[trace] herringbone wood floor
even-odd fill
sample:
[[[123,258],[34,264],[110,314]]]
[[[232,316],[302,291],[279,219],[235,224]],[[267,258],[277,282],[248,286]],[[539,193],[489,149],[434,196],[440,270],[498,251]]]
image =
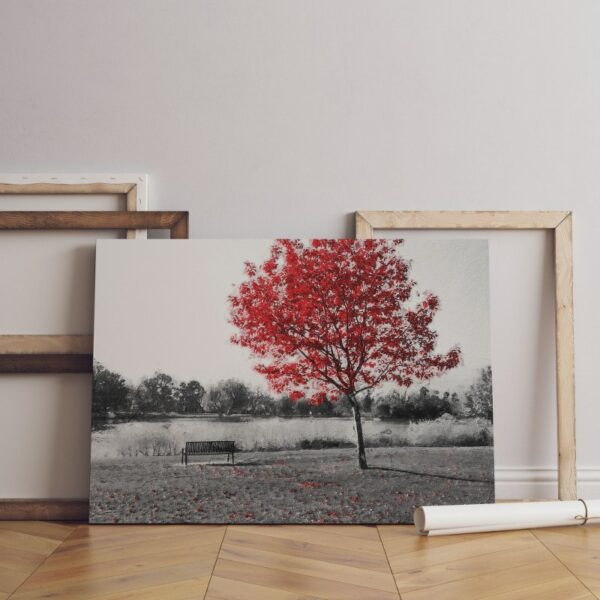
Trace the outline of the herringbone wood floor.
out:
[[[28,600],[51,598],[70,600],[188,600],[195,599],[218,600],[375,600],[476,599],[505,600],[514,599],[567,600],[600,598],[600,526],[591,526],[429,538],[418,537],[411,526],[362,527],[358,526],[98,526],[33,522],[0,522],[0,599]]]

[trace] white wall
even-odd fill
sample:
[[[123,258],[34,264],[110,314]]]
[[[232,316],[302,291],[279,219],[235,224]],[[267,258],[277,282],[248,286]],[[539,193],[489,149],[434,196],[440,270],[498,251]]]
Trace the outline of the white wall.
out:
[[[356,209],[566,209],[574,210],[579,461],[585,493],[600,492],[600,457],[597,445],[600,416],[597,380],[600,284],[597,239],[600,226],[600,3],[594,1],[377,0],[251,1],[145,0],[4,0],[0,5],[0,172],[149,172],[151,208],[189,210],[192,237],[352,236],[350,213]],[[496,367],[497,460],[500,496],[554,494],[555,445],[552,370],[552,299],[551,248],[542,233],[506,234],[493,242],[501,278],[492,281]],[[89,380],[84,376],[0,377],[0,497],[81,497],[86,495]],[[36,270],[9,238],[1,244],[3,293],[12,292]],[[48,332],[68,329],[68,315],[44,316]],[[22,332],[24,304],[14,296],[13,301],[14,333]],[[72,288],[92,261],[83,259],[71,268]],[[8,271],[7,260],[21,259],[20,272]],[[42,303],[57,290],[36,293]]]

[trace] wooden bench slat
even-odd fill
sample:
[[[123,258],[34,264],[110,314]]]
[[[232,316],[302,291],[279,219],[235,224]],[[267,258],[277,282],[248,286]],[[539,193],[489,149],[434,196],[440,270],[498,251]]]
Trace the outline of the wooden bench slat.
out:
[[[201,452],[201,453],[220,450],[229,451],[233,451],[235,448],[235,443],[232,441],[207,441],[205,442],[186,442],[186,451],[191,453],[196,452]]]

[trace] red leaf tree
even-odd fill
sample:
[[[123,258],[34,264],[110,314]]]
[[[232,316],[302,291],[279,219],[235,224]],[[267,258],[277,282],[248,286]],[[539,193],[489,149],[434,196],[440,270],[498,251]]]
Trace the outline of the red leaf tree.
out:
[[[230,297],[231,321],[240,331],[231,338],[233,342],[250,350],[259,360],[254,369],[264,375],[275,392],[287,392],[293,400],[308,396],[315,405],[326,399],[336,400],[343,396],[350,402],[354,413],[359,465],[364,470],[367,466],[362,427],[359,394],[386,382],[408,387],[414,380],[423,381],[457,366],[460,360],[460,350],[456,346],[444,354],[435,353],[437,333],[430,326],[439,306],[438,297],[429,293],[419,298],[414,289],[416,282],[410,278],[409,265],[399,254],[400,240],[314,240],[307,243],[297,240],[277,240],[271,247],[269,258],[260,266],[250,263],[245,264],[246,279]]]

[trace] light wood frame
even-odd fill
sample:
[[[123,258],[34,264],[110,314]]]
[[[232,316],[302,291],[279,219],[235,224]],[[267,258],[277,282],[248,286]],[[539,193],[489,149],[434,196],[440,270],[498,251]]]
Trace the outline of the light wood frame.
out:
[[[146,211],[148,207],[148,176],[143,174],[0,174],[0,195],[124,195],[126,211]],[[89,370],[92,343],[91,336],[0,336],[0,372],[79,372]],[[127,229],[127,239],[145,239],[148,232],[144,229]]]
[[[127,211],[144,211],[148,209],[148,178],[146,174],[0,174],[0,195],[121,195],[125,197]],[[146,230],[127,230],[127,239],[141,239],[146,238],[147,234]]]
[[[146,212],[148,207],[148,184],[146,175],[78,174],[53,175],[47,174],[0,174],[0,195],[90,195],[124,195],[127,212],[107,211],[80,212],[0,211],[0,230],[118,229],[127,231],[127,239],[141,239],[146,237],[147,229],[168,229],[172,238],[188,238],[188,212]],[[92,372],[93,337],[86,335],[0,335],[0,373],[71,373]],[[65,500],[45,499],[0,499],[0,520],[30,519],[41,520],[88,520],[88,501],[84,499]]]
[[[0,211],[0,230],[127,230],[132,231],[152,229],[169,229],[171,239],[188,239],[188,213],[181,211],[154,211],[132,212],[109,211]],[[0,335],[0,373],[88,373],[92,371],[92,336],[82,335]]]
[[[356,239],[371,239],[376,230],[444,229],[515,230],[551,230],[554,236],[556,359],[558,462],[558,495],[561,500],[577,500],[574,352],[572,229],[572,214],[568,211],[443,211],[436,212],[423,211],[359,211],[354,214]]]

